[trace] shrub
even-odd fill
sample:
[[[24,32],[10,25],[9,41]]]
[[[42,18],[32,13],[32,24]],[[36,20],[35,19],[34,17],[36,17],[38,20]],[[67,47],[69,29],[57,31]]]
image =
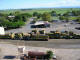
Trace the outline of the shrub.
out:
[[[45,32],[46,31],[42,30],[38,32],[40,32],[40,34],[45,34]]]
[[[0,39],[10,39],[10,38],[9,34],[5,34],[7,35],[0,35]]]
[[[32,35],[31,38],[31,40],[37,40],[48,41],[49,37],[50,36],[44,35]]]
[[[54,36],[53,38],[54,34],[52,33],[49,33],[45,35],[48,35],[50,39],[54,39]]]
[[[73,37],[73,39],[80,39],[80,35],[76,35],[76,33]]]
[[[15,35],[15,39],[21,39],[19,40],[23,39],[23,35],[19,33],[16,33]]]
[[[60,39],[61,37],[62,36],[58,33],[49,33],[45,35],[48,35],[50,39]]]
[[[70,36],[73,36],[74,34],[71,30],[69,33]]]
[[[26,33],[21,34],[23,35],[23,39],[25,40],[29,40],[30,38],[30,34]]]
[[[55,39],[60,39],[61,35],[59,33],[55,33],[54,36]]]
[[[35,35],[37,32],[37,30],[32,30],[32,32],[34,32]]]
[[[61,37],[64,39],[70,39],[70,36],[69,35],[65,35]]]
[[[15,34],[13,33],[11,33],[10,37],[11,39],[15,39]]]
[[[50,33],[55,33],[55,31],[50,31]]]
[[[47,58],[50,59],[52,58],[54,54],[53,53],[52,51],[47,51]]]

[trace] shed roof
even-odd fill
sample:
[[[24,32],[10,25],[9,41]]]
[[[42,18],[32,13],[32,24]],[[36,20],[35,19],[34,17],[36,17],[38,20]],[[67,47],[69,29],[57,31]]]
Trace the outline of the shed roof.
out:
[[[40,25],[45,24],[44,21],[38,21],[33,25]]]
[[[49,24],[49,22],[45,21],[38,21],[33,25],[38,25]]]

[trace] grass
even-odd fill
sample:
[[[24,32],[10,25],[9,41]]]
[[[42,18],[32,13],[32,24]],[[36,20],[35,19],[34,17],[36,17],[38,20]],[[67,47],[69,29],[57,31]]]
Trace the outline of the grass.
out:
[[[70,15],[69,20],[76,20],[77,18],[78,17],[73,17],[71,16]]]
[[[36,8],[38,9],[20,9],[8,10],[4,10],[2,11],[1,9],[0,13],[5,13],[6,14],[13,13],[17,11],[19,11],[21,13],[28,13],[32,14],[34,12],[42,13],[47,12],[56,11],[59,15],[59,13],[63,13],[62,14],[72,10],[80,10],[80,8],[38,8],[40,9]]]
[[[43,14],[41,13],[47,12],[56,11],[57,14],[63,14],[67,12],[69,12],[73,10],[80,10],[80,8],[39,8],[35,9],[16,9],[12,10],[14,9],[10,10],[1,10],[0,13],[8,14],[11,13],[16,13],[14,12],[19,11],[21,13],[28,13],[33,14],[33,12],[37,12]],[[50,18],[53,20],[58,20],[60,18],[53,16],[55,17]],[[70,15],[69,20],[74,20],[78,17],[71,17]],[[43,20],[41,18],[38,20]]]
[[[55,20],[59,20],[59,17],[54,17],[54,16],[50,19]]]

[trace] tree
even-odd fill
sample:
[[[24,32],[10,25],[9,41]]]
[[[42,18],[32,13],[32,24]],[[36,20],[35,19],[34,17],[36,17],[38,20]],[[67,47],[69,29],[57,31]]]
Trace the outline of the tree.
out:
[[[6,27],[9,21],[3,17],[1,17],[0,20],[0,26],[2,26]]]
[[[10,13],[9,15],[14,15],[14,13]]]
[[[51,16],[56,16],[57,15],[55,11],[52,11],[51,14]]]
[[[76,20],[76,21],[80,23],[80,18],[79,16]]]
[[[20,15],[23,16],[28,17],[26,18],[32,17],[32,14],[27,13],[24,13]]]
[[[18,20],[22,20],[22,16],[21,15],[17,15],[16,17],[15,15],[14,22],[20,21]]]
[[[65,17],[66,22],[69,22],[69,17]]]
[[[45,12],[44,14],[43,12],[42,19],[44,21],[51,21],[51,15],[49,13]]]
[[[42,15],[40,14],[38,14],[37,16],[38,20]]]
[[[34,18],[36,16],[38,16],[38,12],[34,12],[33,14]]]
[[[16,11],[15,14],[16,15],[20,14],[20,12],[18,11]]]
[[[27,19],[25,16],[22,16],[22,19],[25,23]]]
[[[60,20],[64,20],[65,17],[64,16],[60,16],[59,18]]]

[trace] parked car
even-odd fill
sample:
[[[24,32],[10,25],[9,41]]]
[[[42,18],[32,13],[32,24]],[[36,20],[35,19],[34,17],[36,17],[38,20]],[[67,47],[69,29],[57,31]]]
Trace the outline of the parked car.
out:
[[[80,27],[76,27],[75,29],[80,30]]]

